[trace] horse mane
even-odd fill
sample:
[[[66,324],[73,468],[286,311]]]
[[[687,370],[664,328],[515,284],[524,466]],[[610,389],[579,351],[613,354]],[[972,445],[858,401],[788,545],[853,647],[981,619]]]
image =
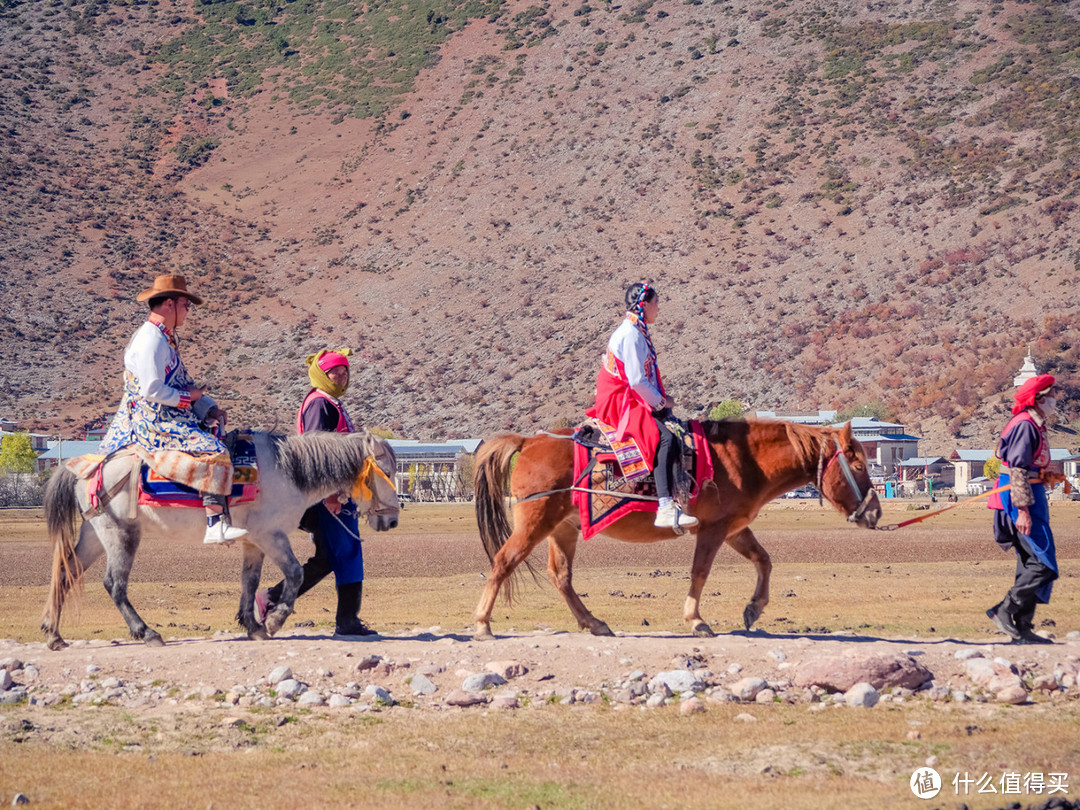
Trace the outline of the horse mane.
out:
[[[283,476],[305,494],[324,490],[328,486],[352,487],[367,456],[378,456],[381,440],[365,430],[360,432],[348,435],[322,431],[311,431],[298,435],[270,435],[271,445],[274,450],[276,466]]]
[[[827,428],[814,427],[776,419],[740,418],[726,418],[719,420],[702,420],[702,428],[707,441],[714,443],[735,442],[745,442],[750,433],[770,430],[778,432],[783,429],[786,439],[795,450],[800,464],[811,471],[816,467],[827,437]]]
[[[814,469],[822,455],[826,439],[826,428],[809,426],[792,423],[785,423],[789,440],[799,454],[801,463],[809,469]]]

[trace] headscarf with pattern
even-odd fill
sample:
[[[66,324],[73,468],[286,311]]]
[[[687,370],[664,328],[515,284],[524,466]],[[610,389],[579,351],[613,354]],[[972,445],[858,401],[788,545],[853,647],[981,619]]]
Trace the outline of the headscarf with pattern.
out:
[[[347,389],[348,385],[339,386],[325,373],[331,368],[338,365],[350,366],[347,359],[352,353],[350,348],[342,348],[334,350],[325,349],[309,356],[304,360],[308,367],[308,374],[311,386],[328,394],[336,399],[340,399]]]

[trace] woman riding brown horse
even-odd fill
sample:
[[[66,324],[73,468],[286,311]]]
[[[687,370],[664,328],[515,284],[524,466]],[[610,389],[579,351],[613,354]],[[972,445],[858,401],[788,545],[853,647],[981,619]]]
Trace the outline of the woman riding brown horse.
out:
[[[699,613],[700,598],[716,554],[724,542],[755,564],[758,583],[742,617],[748,630],[760,616],[769,600],[770,558],[748,527],[764,504],[786,492],[813,481],[825,498],[860,526],[874,528],[882,512],[869,478],[864,451],[847,424],[840,428],[815,428],[778,421],[723,421],[702,423],[712,456],[714,475],[690,511],[698,520],[690,587],[683,613],[695,636],[710,637],[715,634]],[[540,541],[549,537],[548,577],[564,598],[581,627],[596,635],[613,635],[608,625],[591,614],[572,587],[572,565],[581,524],[571,499],[573,480],[573,443],[568,436],[540,435],[531,438],[505,433],[485,443],[478,454],[475,478],[477,518],[482,541],[493,566],[474,617],[477,639],[492,638],[490,620],[496,597],[504,583],[508,600],[513,597],[510,577]],[[630,542],[653,542],[672,538],[671,529],[655,528],[649,512],[634,512],[603,531],[606,536]],[[507,485],[514,500],[512,531],[505,507]]]

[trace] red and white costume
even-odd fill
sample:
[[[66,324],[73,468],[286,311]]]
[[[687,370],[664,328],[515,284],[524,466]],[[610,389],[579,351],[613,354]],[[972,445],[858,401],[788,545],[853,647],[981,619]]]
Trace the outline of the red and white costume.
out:
[[[628,312],[626,317],[610,338],[597,380],[595,406],[586,411],[586,415],[616,428],[616,437],[619,441],[631,437],[637,444],[643,459],[651,470],[654,463],[660,436],[652,412],[661,408],[666,397],[657,362],[656,353],[637,315]]]

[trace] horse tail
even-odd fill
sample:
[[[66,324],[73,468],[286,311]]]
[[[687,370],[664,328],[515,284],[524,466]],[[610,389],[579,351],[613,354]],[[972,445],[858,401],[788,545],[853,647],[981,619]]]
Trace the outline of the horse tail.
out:
[[[83,568],[75,552],[77,543],[76,520],[80,513],[76,494],[77,476],[67,468],[60,468],[50,478],[44,494],[44,508],[49,536],[53,544],[53,555],[50,591],[42,621],[42,628],[47,634],[58,633],[59,618],[65,597],[72,588],[82,580]]]
[[[508,491],[509,478],[513,456],[519,452],[527,439],[519,434],[502,434],[485,443],[478,451],[474,476],[475,508],[478,526],[484,549],[490,562],[494,563],[495,556],[512,533],[505,502]]]

